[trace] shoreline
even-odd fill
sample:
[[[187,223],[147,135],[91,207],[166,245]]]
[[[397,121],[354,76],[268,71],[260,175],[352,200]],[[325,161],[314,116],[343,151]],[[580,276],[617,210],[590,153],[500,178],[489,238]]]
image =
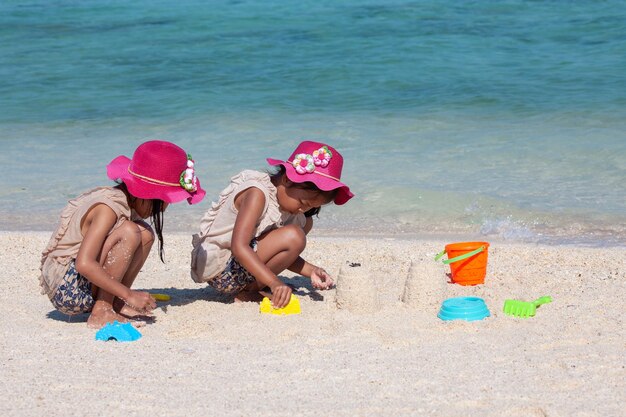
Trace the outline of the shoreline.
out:
[[[5,382],[0,391],[13,402],[5,404],[6,415],[49,415],[56,405],[63,404],[63,413],[82,414],[85,403],[105,414],[201,416],[210,408],[213,415],[356,415],[539,416],[618,416],[626,399],[626,332],[619,308],[626,286],[626,254],[621,248],[591,248],[491,242],[485,285],[466,287],[448,283],[447,268],[431,259],[448,241],[311,236],[303,257],[327,269],[337,279],[347,279],[342,270],[348,262],[359,262],[366,268],[352,289],[352,300],[334,290],[315,292],[303,277],[283,274],[294,285],[302,307],[301,315],[284,317],[260,315],[258,303],[232,304],[189,277],[190,240],[186,234],[165,235],[166,264],[161,264],[153,250],[133,287],[170,295],[172,300],[158,304],[155,323],[140,329],[143,337],[134,343],[95,342],[93,330],[87,328],[84,315],[70,319],[56,312],[38,287],[39,255],[50,236],[47,232],[0,232],[0,280],[3,286],[1,313],[11,319],[0,322],[0,331],[6,335],[0,355]],[[441,321],[436,315],[444,299],[462,296],[482,297],[492,316],[477,322]],[[502,314],[504,299],[532,300],[550,294],[554,301],[539,308],[535,317],[523,319]],[[402,300],[410,278],[414,297]]]
[[[626,248],[626,240],[621,240],[608,242],[595,240],[584,236],[557,239],[533,240],[513,239],[495,235],[485,235],[475,232],[464,233],[460,232],[440,233],[432,233],[412,231],[400,232],[390,232],[357,230],[347,230],[335,231],[323,228],[315,228],[309,233],[309,238],[318,239],[338,239],[392,240],[403,241],[409,243],[414,241],[421,242],[440,242],[444,244],[459,242],[482,241],[506,245],[522,245],[556,247],[565,247],[599,249],[613,249]],[[6,236],[23,234],[32,235],[42,234],[50,236],[53,230],[32,230],[28,229],[10,230],[0,229],[0,236]],[[182,231],[170,232],[166,230],[163,235],[178,237],[188,236],[190,241],[192,235],[198,231]]]

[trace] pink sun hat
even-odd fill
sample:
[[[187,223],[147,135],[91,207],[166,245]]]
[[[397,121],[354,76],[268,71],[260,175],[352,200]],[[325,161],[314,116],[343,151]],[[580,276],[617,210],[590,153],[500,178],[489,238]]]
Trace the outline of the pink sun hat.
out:
[[[107,174],[110,179],[123,181],[126,185],[130,194],[138,198],[147,199],[159,199],[168,203],[175,203],[187,199],[189,204],[199,203],[204,197],[206,193],[201,187],[198,179],[195,175],[194,160],[182,148],[170,142],[157,140],[143,142],[135,151],[131,160],[123,155],[116,157],[107,166]]]
[[[347,185],[343,184],[340,180],[343,164],[343,158],[339,152],[331,146],[323,143],[308,141],[303,141],[298,146],[287,161],[267,158],[267,162],[272,166],[281,165],[285,167],[287,177],[292,181],[297,183],[310,182],[314,183],[318,188],[324,191],[338,190],[334,203],[338,205],[344,204],[354,196]]]

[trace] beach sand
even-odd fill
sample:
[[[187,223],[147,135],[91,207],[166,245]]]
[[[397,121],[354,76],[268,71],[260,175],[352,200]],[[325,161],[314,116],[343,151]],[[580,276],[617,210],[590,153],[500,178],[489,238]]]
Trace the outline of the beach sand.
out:
[[[623,301],[626,287],[626,251],[622,248],[588,248],[491,242],[486,284],[468,288],[448,283],[447,269],[432,258],[448,242],[379,238],[332,238],[312,233],[304,257],[326,268],[336,279],[341,269],[347,278],[342,289],[316,293],[302,276],[291,279],[301,302],[302,314],[291,316],[261,315],[256,303],[231,304],[189,277],[190,236],[166,234],[166,265],[159,262],[153,250],[134,287],[172,296],[170,302],[159,302],[155,323],[140,329],[144,337],[132,343],[94,341],[95,331],[86,327],[86,315],[69,318],[56,312],[38,287],[39,258],[50,234],[36,232],[0,233],[1,329],[0,349],[2,415],[74,415],[189,416],[224,415],[287,416],[329,415],[338,416],[411,415],[458,416],[622,416],[626,401],[626,338]],[[476,322],[444,322],[436,317],[441,303],[445,298],[471,295],[484,298],[492,316]],[[504,299],[530,300],[550,294],[554,301],[539,308],[534,318],[520,319],[502,314]],[[359,282],[345,265],[351,262],[361,263]],[[410,293],[402,300],[409,276]]]

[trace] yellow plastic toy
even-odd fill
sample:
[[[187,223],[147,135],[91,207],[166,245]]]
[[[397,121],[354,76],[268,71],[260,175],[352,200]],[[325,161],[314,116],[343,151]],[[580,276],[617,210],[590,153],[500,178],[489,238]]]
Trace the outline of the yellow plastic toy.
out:
[[[172,298],[169,295],[165,294],[152,293],[151,295],[155,300],[160,301],[168,301]]]
[[[277,309],[272,306],[269,297],[264,297],[260,305],[260,313],[279,315],[284,315],[301,314],[301,309],[300,304],[298,298],[292,294],[289,303],[285,307]]]

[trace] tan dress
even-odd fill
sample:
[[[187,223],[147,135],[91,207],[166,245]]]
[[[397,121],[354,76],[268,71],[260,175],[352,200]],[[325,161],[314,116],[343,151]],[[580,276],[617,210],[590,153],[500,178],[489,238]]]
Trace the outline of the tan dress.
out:
[[[92,207],[98,204],[106,204],[114,211],[118,219],[109,234],[119,227],[123,222],[131,218],[131,211],[126,196],[123,191],[112,187],[99,187],[85,193],[74,199],[69,201],[67,206],[62,211],[60,221],[47,246],[42,254],[39,280],[42,288],[41,292],[52,299],[66,272],[71,261],[76,258],[82,242],[81,223],[83,218]]]
[[[234,205],[234,198],[243,191],[251,187],[255,187],[261,190],[265,196],[265,205],[261,216],[256,223],[255,237],[282,226],[290,224],[296,224],[304,228],[306,221],[304,214],[293,214],[281,211],[278,202],[276,195],[277,190],[270,180],[269,174],[250,170],[246,170],[232,177],[229,185],[220,194],[218,201],[212,203],[212,207],[206,212],[201,221],[200,233],[193,235],[192,244],[191,275],[193,280],[197,282],[205,282],[213,278],[224,270],[231,255],[231,241],[234,226],[238,212]]]

